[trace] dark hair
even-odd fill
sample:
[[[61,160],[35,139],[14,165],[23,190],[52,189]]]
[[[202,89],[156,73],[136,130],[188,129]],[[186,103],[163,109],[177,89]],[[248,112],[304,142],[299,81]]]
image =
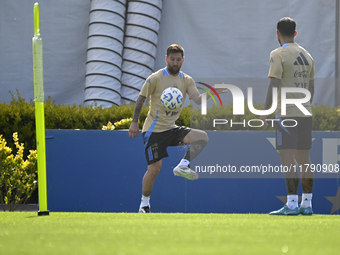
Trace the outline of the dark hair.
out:
[[[172,53],[181,53],[183,58],[184,54],[184,49],[179,45],[177,44],[173,44],[171,45],[167,48],[167,56],[168,56]]]
[[[295,30],[296,28],[296,23],[293,19],[288,17],[283,17],[285,18],[281,18],[277,24],[277,29],[281,34],[282,36],[287,37],[294,37]]]

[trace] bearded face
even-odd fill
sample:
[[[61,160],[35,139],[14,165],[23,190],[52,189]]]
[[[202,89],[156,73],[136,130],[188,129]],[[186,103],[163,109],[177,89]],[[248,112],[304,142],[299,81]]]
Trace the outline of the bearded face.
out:
[[[183,63],[184,59],[185,58],[181,55],[183,54],[179,52],[180,53],[170,53],[169,56],[166,56],[167,68],[170,74],[175,75],[177,75],[179,72]]]

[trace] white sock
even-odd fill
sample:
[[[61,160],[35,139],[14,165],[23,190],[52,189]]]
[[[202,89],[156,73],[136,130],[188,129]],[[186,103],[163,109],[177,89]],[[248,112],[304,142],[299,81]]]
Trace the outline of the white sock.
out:
[[[289,209],[293,209],[297,207],[298,205],[298,195],[287,195],[287,205]]]
[[[188,166],[190,163],[191,162],[185,159],[182,159],[178,165],[178,166],[185,165],[183,166]]]
[[[302,198],[301,207],[305,208],[310,207],[312,207],[311,201],[312,199],[312,193],[302,193]]]
[[[147,197],[143,195],[142,196],[140,207],[141,208],[145,206],[149,206],[150,201],[150,197],[151,196]]]

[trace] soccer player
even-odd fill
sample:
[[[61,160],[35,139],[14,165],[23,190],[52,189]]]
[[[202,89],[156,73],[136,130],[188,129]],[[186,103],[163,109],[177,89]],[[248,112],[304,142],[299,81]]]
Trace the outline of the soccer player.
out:
[[[147,170],[143,178],[142,187],[142,200],[140,206],[139,213],[150,213],[150,197],[155,179],[160,171],[162,164],[162,158],[168,157],[167,150],[167,146],[177,146],[187,144],[191,144],[184,157],[173,170],[174,175],[183,177],[189,180],[194,180],[198,179],[198,174],[189,168],[190,162],[199,155],[208,142],[208,137],[206,132],[199,130],[176,126],[175,122],[179,117],[183,106],[177,111],[167,111],[161,103],[160,98],[163,91],[169,87],[176,87],[183,93],[183,103],[187,95],[197,104],[201,104],[201,96],[196,87],[195,82],[192,77],[180,71],[184,60],[184,49],[180,46],[176,44],[172,44],[167,49],[165,59],[167,66],[150,75],[146,80],[141,90],[136,102],[133,118],[129,131],[129,137],[137,137],[139,132],[138,120],[144,103],[146,98],[150,97],[150,106],[148,114],[142,129],[146,160],[148,164]],[[219,93],[223,93],[226,91],[221,89],[215,89]],[[210,98],[208,93],[207,98]]]
[[[307,111],[311,113],[311,106],[314,93],[314,77],[315,73],[314,64],[314,60],[307,50],[295,43],[294,39],[297,34],[295,21],[288,17],[283,17],[277,24],[277,37],[281,47],[278,48],[271,52],[269,74],[270,82],[264,109],[269,109],[272,103],[272,87],[278,88],[278,104],[276,118],[280,120],[275,124],[276,140],[276,148],[279,152],[282,165],[291,169],[285,176],[287,191],[287,203],[279,210],[268,213],[271,215],[299,215],[297,214],[310,215],[313,213],[312,208],[312,193],[313,189],[314,175],[310,170],[311,161],[309,156],[312,143],[312,116],[306,115],[294,104],[290,104],[286,106],[286,116],[281,113],[281,88],[287,87],[298,88],[303,88],[309,90],[311,95],[310,102],[303,104]],[[298,197],[299,175],[301,170],[302,196],[302,201],[300,207],[298,205]],[[303,98],[306,96],[301,93],[287,93],[287,98],[294,99]],[[285,122],[285,126],[296,126],[294,127],[282,127],[281,120],[290,119]],[[266,116],[260,116],[267,127]]]

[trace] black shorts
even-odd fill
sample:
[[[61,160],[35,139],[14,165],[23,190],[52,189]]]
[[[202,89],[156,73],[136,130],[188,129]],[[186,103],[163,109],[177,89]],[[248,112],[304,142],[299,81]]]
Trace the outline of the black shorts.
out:
[[[145,154],[148,165],[149,165],[158,161],[165,157],[168,157],[167,148],[169,146],[177,146],[184,145],[183,141],[185,136],[189,133],[191,129],[186,127],[178,127],[162,132],[157,133],[155,132],[150,133],[146,132],[143,133],[143,138],[145,150]]]
[[[307,150],[311,149],[312,145],[312,117],[281,117],[279,121],[275,122],[276,144],[276,150],[284,149],[288,149]],[[296,127],[290,127],[295,125],[297,123]],[[283,126],[282,122],[283,120]]]

